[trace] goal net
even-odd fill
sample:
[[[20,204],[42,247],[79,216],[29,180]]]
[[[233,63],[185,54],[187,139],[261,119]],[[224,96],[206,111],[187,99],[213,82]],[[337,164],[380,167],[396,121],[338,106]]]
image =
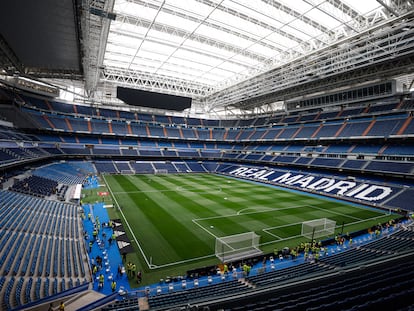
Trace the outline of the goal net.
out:
[[[301,235],[307,238],[311,239],[320,238],[318,237],[333,235],[335,231],[336,223],[336,222],[327,218],[323,218],[321,219],[317,219],[303,222],[302,225],[302,231]]]
[[[135,171],[131,170],[121,170],[120,174],[121,173],[123,175],[134,175],[135,173]]]
[[[168,174],[168,169],[155,169],[154,172],[154,174],[158,175],[167,174]]]
[[[216,238],[215,249],[215,255],[223,262],[228,262],[240,259],[263,254],[259,247],[260,236],[253,232],[248,232],[246,233],[238,234],[229,236],[219,237]]]

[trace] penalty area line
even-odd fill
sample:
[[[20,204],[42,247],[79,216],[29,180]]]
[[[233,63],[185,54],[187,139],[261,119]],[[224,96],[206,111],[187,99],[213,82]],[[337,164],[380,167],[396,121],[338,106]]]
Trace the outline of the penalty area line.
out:
[[[248,212],[244,213],[243,211],[245,210],[249,210],[249,209],[253,210],[256,208],[254,207],[250,207],[244,208],[240,210],[235,214],[233,214],[229,216],[240,215],[246,215],[253,214],[270,212],[279,211],[304,207],[310,206],[308,205],[296,205],[294,206],[284,207],[280,208],[276,207],[264,207],[262,208],[267,208],[267,210],[263,210]]]

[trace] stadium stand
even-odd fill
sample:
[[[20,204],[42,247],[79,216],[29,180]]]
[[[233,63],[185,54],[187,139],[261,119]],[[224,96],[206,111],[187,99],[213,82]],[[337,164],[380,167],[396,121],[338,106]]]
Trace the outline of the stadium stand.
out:
[[[72,288],[76,286],[72,279],[84,280],[79,282],[89,282],[90,278],[87,273],[89,267],[82,259],[86,254],[85,247],[81,245],[84,239],[76,205],[47,200],[14,192],[2,190],[0,194],[0,212],[2,216],[0,234],[0,243],[1,247],[0,256],[2,281],[4,290],[1,296],[1,305],[4,310],[10,310],[30,302],[54,295],[63,291],[67,288]],[[62,286],[52,289],[49,286],[53,279],[59,281]],[[31,290],[37,277],[35,292]],[[63,257],[64,253],[71,254]],[[41,286],[44,290],[40,291]]]
[[[411,106],[392,103],[358,103],[356,107],[322,109],[318,111],[294,112],[266,117],[236,120],[208,120],[102,109],[43,100],[25,94],[23,102],[12,102],[35,127],[29,130],[10,127],[0,127],[0,164],[7,169],[25,168],[28,162],[31,166],[31,175],[0,194],[11,199],[0,213],[3,217],[0,242],[3,250],[0,254],[1,270],[0,289],[1,305],[7,310],[23,306],[66,291],[91,281],[87,266],[81,258],[87,256],[79,224],[70,220],[79,219],[75,206],[71,216],[58,218],[48,215],[43,221],[28,212],[14,196],[31,195],[29,205],[42,214],[57,203],[41,199],[54,193],[62,200],[71,185],[84,183],[86,177],[92,174],[216,173],[253,180],[302,191],[306,191],[387,210],[411,212],[412,176],[414,172],[413,151],[410,135],[414,135]],[[329,309],[341,306],[358,309],[392,302],[410,290],[399,275],[389,281],[399,281],[402,286],[383,286],[396,296],[386,294],[383,289],[371,293],[374,298],[366,299],[364,286],[358,287],[361,294],[350,291],[345,283],[337,284],[346,293],[341,301],[333,292],[322,296],[319,292],[326,289],[322,280],[320,290],[297,292],[307,298],[301,299],[282,290],[261,294],[258,290],[281,284],[287,287],[298,280],[302,282],[324,274],[339,282],[333,275],[340,270],[348,277],[356,267],[366,266],[389,259],[390,254],[396,258],[401,254],[412,250],[412,236],[402,231],[397,235],[382,238],[340,254],[323,258],[317,264],[307,262],[285,270],[279,269],[247,278],[245,283],[239,280],[231,280],[205,287],[191,288],[189,279],[188,290],[176,290],[172,293],[152,293],[147,301],[151,309],[158,310],[198,303],[213,308],[219,306],[227,310],[244,310],[289,309],[296,300],[298,305],[310,310]],[[353,184],[367,189],[372,186],[389,189],[390,194],[374,200],[368,196],[347,196],[339,186],[329,191],[308,189],[302,179],[293,180],[299,175],[317,180],[327,179],[347,185]],[[245,167],[250,169],[272,171],[272,179],[260,180],[231,173]],[[118,308],[137,309],[137,298],[107,305],[107,311]],[[221,299],[223,288],[234,301],[213,303],[212,300]],[[239,296],[256,295],[247,302]],[[22,241],[27,248],[19,247],[14,240]],[[280,295],[284,300],[271,300],[274,295]],[[29,221],[32,217],[37,220],[32,225]],[[73,254],[72,258],[66,258],[65,253]]]
[[[43,198],[47,196],[51,196],[51,195],[56,193],[58,184],[57,182],[43,177],[35,176],[32,176],[25,178],[14,183],[10,190],[17,192],[22,193],[38,196]]]
[[[398,229],[386,235],[359,246],[349,246],[349,249],[337,253],[321,252],[322,259],[318,261],[311,259],[304,261],[303,257],[293,259],[294,265],[276,268],[272,260],[267,260],[267,269],[271,271],[263,272],[237,280],[233,279],[230,275],[215,283],[202,287],[193,286],[189,289],[179,290],[179,281],[167,292],[158,289],[149,292],[148,302],[152,310],[184,310],[189,307],[193,310],[226,310],[230,311],[243,310],[295,310],[299,308],[305,310],[330,310],[339,308],[366,310],[367,306],[374,307],[383,307],[383,303],[401,310],[412,305],[411,301],[400,299],[405,293],[412,291],[413,282],[410,277],[414,263],[411,254],[414,249],[413,238],[413,227]],[[137,307],[139,298],[131,298],[110,304],[102,309],[106,311],[124,308],[131,310]],[[198,279],[191,279],[188,283],[195,283]],[[336,249],[335,245],[332,250]]]
[[[70,161],[63,163],[54,163],[37,168],[33,171],[33,175],[50,179],[50,180],[54,180],[61,184],[69,185],[78,184],[82,184],[87,176],[91,174],[95,173],[95,169],[93,165],[89,162],[83,161]]]

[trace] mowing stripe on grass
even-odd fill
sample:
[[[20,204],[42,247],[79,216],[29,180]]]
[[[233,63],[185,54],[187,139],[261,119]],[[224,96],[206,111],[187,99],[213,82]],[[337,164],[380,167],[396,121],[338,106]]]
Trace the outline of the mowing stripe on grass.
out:
[[[220,211],[222,215],[233,211],[224,206],[216,201],[214,196],[210,196],[210,198],[207,198],[199,193],[195,192],[190,195],[186,194],[177,193],[173,194],[176,200],[182,202],[186,202],[186,204],[182,205],[183,210],[184,209],[188,211],[182,216],[192,221],[193,219],[197,217],[201,214],[205,214],[206,212],[214,217],[224,217],[222,216],[218,216]],[[233,228],[238,228],[241,232],[245,232],[246,228],[238,223],[233,221],[231,224]],[[164,178],[162,181],[161,187],[170,187],[175,185],[169,182],[169,178]],[[215,209],[205,208],[208,206],[211,206]],[[226,234],[223,232],[221,232],[221,235]],[[211,232],[208,229],[207,232]],[[187,185],[190,186],[190,184]]]
[[[185,221],[186,216],[182,212],[182,205],[162,193],[155,193],[147,199],[154,205],[154,208],[141,208],[141,210],[145,215],[155,226],[158,231],[162,230],[163,241],[165,245],[157,245],[155,248],[153,244],[150,251],[154,259],[159,257],[155,254],[163,253],[162,258],[166,261],[173,259],[175,261],[180,258],[188,257],[190,255],[197,257],[202,256],[207,254],[202,250],[206,249],[210,250],[211,246],[207,244],[204,240],[199,238],[200,235],[195,233],[193,229],[188,226],[192,224],[190,220]],[[146,184],[140,180],[133,178],[134,182],[141,188],[154,190],[155,188],[154,182],[150,185]],[[199,248],[189,251],[187,246],[189,243],[198,245]],[[167,248],[167,244],[176,256],[168,251],[161,250],[158,248],[163,247]]]
[[[303,221],[319,218],[331,218],[340,223],[354,226],[355,223],[369,223],[376,219],[387,218],[380,212],[335,201],[331,201],[303,194],[286,191],[265,185],[209,174],[172,175],[115,175],[105,180],[117,205],[122,207],[121,214],[140,250],[141,254],[151,269],[165,267],[214,257],[214,241],[218,237],[253,231],[261,234],[261,246],[266,246],[268,250],[270,245],[285,241],[296,241],[301,238],[300,227]],[[152,264],[151,256],[156,264]]]

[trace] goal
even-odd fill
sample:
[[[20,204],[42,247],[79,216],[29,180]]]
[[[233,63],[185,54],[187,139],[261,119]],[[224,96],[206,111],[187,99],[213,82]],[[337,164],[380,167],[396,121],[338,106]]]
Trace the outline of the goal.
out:
[[[255,256],[262,254],[262,252],[259,247],[260,236],[253,232],[248,232],[229,236],[219,237],[216,238],[215,249],[215,254],[219,260],[221,260],[223,263],[244,258]]]
[[[318,237],[333,235],[335,231],[336,223],[336,222],[327,218],[323,218],[321,219],[317,219],[303,222],[302,225],[302,230],[301,235],[307,238],[311,239],[320,238]]]
[[[135,171],[131,170],[121,170],[120,174],[123,175],[134,175],[135,173]]]
[[[155,169],[154,172],[154,174],[159,175],[163,175],[168,174],[168,169]]]

